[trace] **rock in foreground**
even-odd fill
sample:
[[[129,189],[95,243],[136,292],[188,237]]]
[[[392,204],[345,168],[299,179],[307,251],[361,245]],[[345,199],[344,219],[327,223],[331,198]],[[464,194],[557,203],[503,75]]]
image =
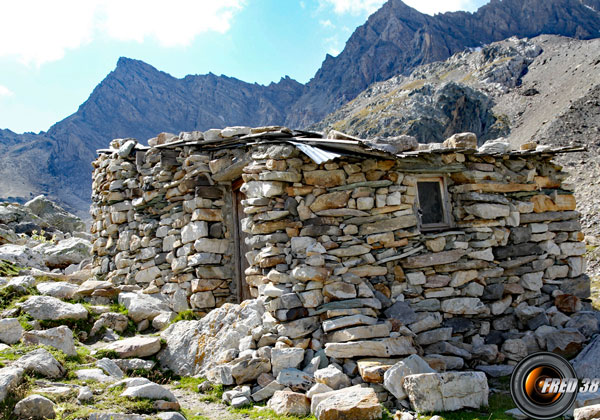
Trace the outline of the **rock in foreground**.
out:
[[[382,418],[382,408],[373,389],[369,388],[362,388],[358,386],[343,389],[342,390],[319,394],[313,397],[313,404],[317,402],[316,407],[311,407],[318,420],[373,420]]]
[[[455,411],[464,408],[478,408],[488,405],[488,396],[489,390],[485,374],[481,372],[446,372],[441,374],[435,373],[429,373],[410,375],[404,378],[404,388],[409,397],[412,406],[418,413],[446,411]]]

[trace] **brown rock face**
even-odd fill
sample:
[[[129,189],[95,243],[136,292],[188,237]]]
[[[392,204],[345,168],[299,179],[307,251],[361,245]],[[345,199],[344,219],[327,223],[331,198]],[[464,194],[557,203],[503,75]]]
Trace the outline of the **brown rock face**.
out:
[[[382,418],[382,410],[374,390],[370,388],[361,388],[353,387],[330,393],[332,395],[327,397],[318,404],[315,411],[316,417],[320,420],[373,420]]]
[[[279,415],[284,415],[305,416],[309,414],[310,410],[310,401],[304,394],[288,391],[276,391],[272,398],[268,401],[268,407],[275,411]]]
[[[346,191],[344,192],[335,192],[321,195],[310,205],[310,209],[315,212],[316,212],[328,209],[335,209],[345,207],[347,203],[350,196],[350,192]]]
[[[555,297],[555,304],[558,309],[563,312],[568,314],[573,313],[581,309],[581,304],[580,299],[576,296],[568,294],[563,294]]]

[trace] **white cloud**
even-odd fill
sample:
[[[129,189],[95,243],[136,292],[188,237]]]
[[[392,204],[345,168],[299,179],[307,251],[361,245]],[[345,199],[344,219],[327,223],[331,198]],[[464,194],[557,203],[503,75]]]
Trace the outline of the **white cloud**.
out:
[[[332,21],[328,19],[326,20],[320,20],[319,22],[321,25],[322,26],[326,28],[335,28],[335,25],[331,22]]]
[[[213,31],[223,33],[229,30],[233,15],[242,8],[246,0],[161,0],[20,0],[0,2],[0,57],[15,57],[23,63],[39,65],[61,59],[64,55],[66,50],[75,49],[96,39],[106,36],[115,40],[141,42],[147,39],[153,39],[163,46],[169,47],[189,45],[196,36],[204,32]]]
[[[377,10],[386,0],[319,0],[321,5],[327,4],[333,7],[334,12],[338,14],[350,13],[353,14],[361,14],[365,13],[370,14]]]
[[[6,87],[2,85],[0,85],[0,97],[6,97],[13,96],[14,94],[11,90]]]
[[[431,14],[440,13],[448,11],[467,10],[473,10],[474,6],[475,0],[402,0],[408,5],[423,13]],[[371,14],[381,7],[385,2],[385,0],[319,0],[321,6],[330,6],[336,14],[350,13],[355,15],[360,14]]]
[[[327,53],[333,56],[336,56],[340,53],[342,49],[342,43],[336,34],[335,36],[329,37],[324,39],[324,43],[327,49]]]

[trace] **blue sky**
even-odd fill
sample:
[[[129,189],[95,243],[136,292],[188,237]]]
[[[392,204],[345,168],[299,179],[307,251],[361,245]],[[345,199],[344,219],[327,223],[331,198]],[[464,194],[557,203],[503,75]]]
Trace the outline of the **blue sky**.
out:
[[[211,72],[235,77],[248,82],[267,84],[287,75],[303,83],[307,82],[321,65],[326,53],[337,55],[355,28],[363,23],[370,14],[383,4],[384,0],[81,0],[20,0],[0,2],[0,127],[18,132],[47,130],[51,125],[76,111],[78,106],[86,100],[93,89],[115,66],[119,56],[140,59],[177,77]],[[484,0],[404,0],[407,4],[425,13],[465,10],[473,11],[488,1]]]

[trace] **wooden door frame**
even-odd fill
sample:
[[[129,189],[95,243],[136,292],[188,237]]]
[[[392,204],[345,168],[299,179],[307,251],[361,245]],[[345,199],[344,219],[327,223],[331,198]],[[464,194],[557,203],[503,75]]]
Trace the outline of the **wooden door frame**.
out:
[[[245,238],[244,232],[241,229],[240,213],[242,212],[241,201],[243,194],[240,189],[244,182],[241,178],[240,178],[233,182],[231,190],[232,196],[233,222],[233,230],[234,250],[233,254],[234,260],[233,264],[234,268],[234,277],[236,284],[237,299],[239,303],[251,298],[249,287],[245,279],[244,266],[244,259],[246,258],[242,251],[242,242]]]

